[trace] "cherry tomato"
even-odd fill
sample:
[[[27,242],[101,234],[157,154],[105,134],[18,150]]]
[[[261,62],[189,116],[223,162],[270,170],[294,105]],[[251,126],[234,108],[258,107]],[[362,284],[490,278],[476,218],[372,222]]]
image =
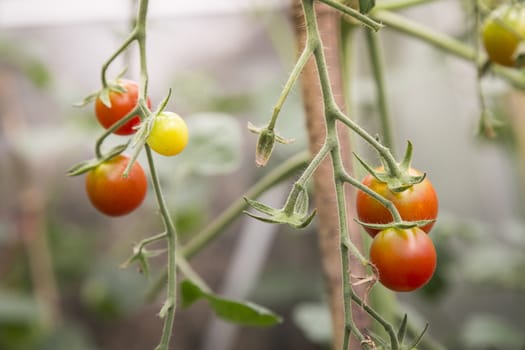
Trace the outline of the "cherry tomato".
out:
[[[399,212],[403,220],[410,221],[429,220],[433,220],[437,218],[438,210],[438,199],[432,184],[427,177],[420,183],[414,185],[402,192],[394,192],[389,189],[386,183],[382,183],[369,174],[363,179],[362,184],[368,187],[385,198],[392,202]],[[381,203],[362,191],[358,191],[356,198],[356,202],[357,216],[362,222],[376,224],[386,224],[393,221],[391,213]],[[373,237],[379,232],[379,230],[365,227],[366,231]],[[430,223],[421,228],[428,233],[435,223]],[[421,175],[420,171],[410,168],[409,173],[413,175]]]
[[[107,107],[99,98],[96,99],[95,104],[95,114],[100,124],[107,129],[124,117],[136,107],[138,102],[138,84],[133,81],[121,79],[118,83],[127,91],[123,93],[116,91],[111,91],[109,94],[109,98],[111,103],[111,107]],[[137,114],[113,133],[120,135],[129,135],[136,132],[136,128],[140,123],[140,118]],[[151,102],[148,97],[147,102],[148,107],[151,108]]]
[[[421,287],[427,283],[431,278],[435,270],[437,261],[437,257],[434,245],[432,241],[426,233],[419,228],[415,227],[410,229],[405,229],[389,228],[378,233],[373,240],[370,249],[370,259],[376,268],[379,274],[379,281],[386,287],[395,291],[412,291]]]
[[[131,168],[127,177],[122,176],[125,169],[129,163],[131,157],[121,154],[108,161],[101,164],[87,173],[85,185],[88,196],[93,206],[103,213],[110,216],[121,216],[129,213],[141,205],[144,199],[147,191],[147,179],[143,169],[139,163],[135,162]]]
[[[147,142],[154,151],[162,155],[169,156],[176,155],[183,151],[187,144],[189,139],[189,134],[187,126],[185,122],[178,114],[171,112],[163,112],[157,116],[156,116],[151,130],[147,140]]]
[[[485,20],[482,27],[482,40],[487,53],[491,61],[509,67],[516,67],[516,62],[515,53],[521,41],[525,39],[525,7],[520,3],[515,5],[502,5],[492,12]]]

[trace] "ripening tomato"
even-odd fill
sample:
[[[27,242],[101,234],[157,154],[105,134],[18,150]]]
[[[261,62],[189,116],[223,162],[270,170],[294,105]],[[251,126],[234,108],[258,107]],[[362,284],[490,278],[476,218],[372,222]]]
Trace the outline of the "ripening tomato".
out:
[[[491,61],[505,66],[512,67],[516,66],[516,60],[515,53],[521,41],[525,39],[525,6],[522,4],[516,4],[514,5],[502,5],[492,12],[485,20],[482,27],[482,40],[487,53]]]
[[[137,83],[129,80],[122,79],[117,82],[126,90],[126,92],[110,91],[109,96],[111,107],[107,107],[99,98],[96,99],[95,104],[95,115],[102,126],[107,129],[124,117],[137,106],[139,94],[138,91],[139,87]],[[139,115],[136,115],[114,132],[115,134],[122,135],[130,135],[136,132],[136,128],[141,122]],[[147,102],[148,107],[151,108],[151,102],[148,97]]]
[[[183,151],[187,144],[189,139],[189,134],[187,126],[185,122],[178,114],[171,112],[163,112],[156,116],[147,140],[148,145],[156,152],[162,155],[169,156],[176,155]]]
[[[401,192],[394,192],[389,189],[386,183],[382,183],[369,174],[363,179],[362,184],[368,187],[385,198],[391,201],[397,209],[403,220],[409,221],[430,220],[436,220],[438,212],[438,199],[431,181],[426,178],[420,183],[416,184]],[[393,221],[391,213],[378,201],[362,191],[358,191],[356,197],[356,203],[357,215],[360,220],[365,223],[378,224],[386,224]],[[373,237],[379,232],[379,230],[365,227],[366,231]],[[431,223],[422,227],[422,230],[428,233],[435,223]],[[421,172],[412,168],[408,170],[411,175],[421,175]]]
[[[147,178],[141,165],[137,161],[133,164],[127,177],[123,177],[123,173],[130,161],[130,157],[126,155],[121,154],[103,163],[87,173],[85,185],[88,196],[93,206],[103,213],[110,216],[121,216],[129,213],[141,205],[144,199],[147,191]]]
[[[437,264],[437,255],[433,242],[425,232],[415,227],[410,229],[404,229],[390,228],[379,232],[373,239],[370,249],[370,259],[376,268],[379,274],[379,281],[386,287],[392,290],[401,292],[412,291],[421,287],[427,283],[433,275]]]

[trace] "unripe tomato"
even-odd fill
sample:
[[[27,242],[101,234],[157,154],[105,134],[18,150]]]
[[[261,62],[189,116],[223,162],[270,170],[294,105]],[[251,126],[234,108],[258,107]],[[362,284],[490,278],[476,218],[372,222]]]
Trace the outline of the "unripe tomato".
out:
[[[110,91],[109,96],[111,107],[107,107],[99,98],[96,99],[95,104],[95,114],[100,124],[107,129],[124,117],[137,106],[139,94],[138,91],[139,87],[137,83],[129,80],[122,79],[117,82],[126,90],[126,92]],[[136,128],[141,122],[139,115],[136,115],[114,132],[115,134],[122,135],[129,135],[136,132]],[[147,102],[148,107],[151,108],[151,102],[148,97]]]
[[[382,183],[369,174],[363,179],[362,184],[368,187],[385,198],[391,201],[397,209],[403,220],[410,221],[429,220],[433,220],[437,218],[438,210],[438,199],[431,181],[426,178],[421,182],[412,186],[401,192],[394,192],[389,189],[386,183]],[[378,224],[388,224],[394,220],[388,209],[375,199],[362,191],[358,191],[356,197],[356,203],[357,215],[360,220],[365,223]],[[365,227],[366,231],[373,237],[379,232],[379,230]],[[429,232],[434,224],[433,222],[422,227],[422,231]],[[412,168],[408,170],[411,175],[421,175],[421,172]]]
[[[156,116],[147,140],[148,145],[156,152],[162,155],[169,156],[176,155],[183,151],[187,144],[189,139],[189,134],[187,126],[185,122],[178,114],[171,112],[163,112]]]
[[[378,233],[373,240],[370,249],[370,259],[376,268],[379,274],[379,281],[386,287],[392,290],[401,292],[412,291],[421,287],[429,281],[434,273],[437,262],[437,257],[434,245],[431,239],[425,232],[415,227],[410,229],[405,229],[389,228]]]
[[[492,12],[485,20],[482,27],[482,37],[484,46],[489,57],[492,62],[509,67],[516,67],[516,62],[515,53],[521,41],[525,39],[525,7],[521,4],[513,5],[502,5]]]
[[[142,167],[138,162],[134,162],[127,177],[122,176],[130,160],[129,156],[121,154],[101,164],[87,173],[85,185],[88,196],[93,206],[103,213],[110,216],[121,216],[129,213],[141,205],[144,199],[147,191],[147,179]]]

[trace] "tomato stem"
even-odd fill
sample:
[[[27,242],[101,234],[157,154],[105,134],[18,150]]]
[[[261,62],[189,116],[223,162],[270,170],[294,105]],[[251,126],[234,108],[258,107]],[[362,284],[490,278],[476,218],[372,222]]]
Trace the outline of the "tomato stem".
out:
[[[340,245],[343,297],[344,319],[344,325],[342,349],[347,350],[352,332],[362,344],[365,339],[363,335],[354,322],[352,314],[351,301],[350,297],[353,293],[350,278],[350,264],[348,250],[350,249],[361,261],[366,260],[359,251],[359,249],[350,241],[349,236],[346,212],[346,207],[343,184],[335,175],[342,163],[336,129],[336,121],[331,110],[338,108],[333,95],[326,65],[326,61],[317,24],[316,14],[312,0],[303,0],[302,3],[307,30],[307,42],[315,42],[314,52],[325,108],[326,133],[326,147],[329,147],[334,169],[334,174],[339,224],[339,235]]]
[[[147,18],[148,4],[148,0],[141,0],[139,4],[139,9],[136,24],[135,33],[139,48],[140,62],[140,79],[139,100],[145,101],[148,95],[147,93],[148,89],[148,83],[149,79],[147,67],[146,42],[146,28]]]
[[[144,107],[140,102],[136,107],[125,116],[119,120],[110,127],[104,131],[102,135],[97,138],[95,145],[95,153],[97,158],[99,159],[103,158],[103,154],[101,148],[103,143],[105,139],[115,131],[125,124],[135,116],[139,115],[144,119],[144,110],[147,110],[147,107]]]
[[[373,32],[370,30],[366,30],[366,36],[373,74],[377,91],[377,96],[376,98],[380,116],[380,120],[382,135],[382,143],[392,150],[395,149],[391,117],[388,109],[384,74],[383,69],[383,64],[381,57],[379,38],[378,34]]]
[[[400,346],[396,332],[392,324],[383,318],[380,313],[379,313],[374,309],[368,305],[357,295],[354,292],[351,296],[353,301],[358,305],[364,308],[366,312],[384,328],[388,335],[390,339],[391,345],[392,350],[397,350]]]
[[[388,10],[393,11],[415,6],[419,5],[428,4],[437,0],[390,0],[388,1],[383,1],[378,3],[374,8],[374,10]]]
[[[297,170],[307,165],[310,158],[310,154],[307,150],[297,154],[270,172],[251,187],[202,230],[180,249],[182,255],[189,260],[201,251],[212,241],[225,231],[225,228],[232,224],[247,207],[247,204],[243,197],[256,198],[268,190],[297,172]],[[155,299],[159,292],[164,288],[167,275],[167,271],[164,271],[156,281],[152,285],[147,294],[147,299],[151,300]]]
[[[172,332],[176,309],[177,292],[176,261],[177,247],[178,249],[176,230],[163,195],[151,150],[147,144],[144,148],[146,152],[154,190],[156,197],[158,206],[163,220],[166,231],[168,261],[167,270],[167,295],[165,305],[168,305],[165,315],[164,324],[160,342],[155,350],[167,350]]]
[[[290,92],[297,80],[304,67],[313,53],[313,47],[307,43],[304,48],[293,69],[285,85],[273,110],[271,118],[267,128],[273,130],[275,126],[280,111]]]
[[[372,30],[377,31],[384,26],[379,22],[378,22],[354,9],[345,5],[340,2],[333,0],[320,0],[320,2],[324,3],[329,6],[334,8],[341,12],[354,18]]]
[[[386,10],[382,10],[379,5],[370,12],[371,17],[385,24],[387,27],[421,40],[451,54],[469,61],[474,62],[478,65],[483,64],[476,55],[475,50],[471,47],[447,35],[435,31],[421,24]],[[502,77],[514,86],[521,89],[525,89],[525,76],[518,70],[504,67],[493,64],[490,68],[494,73]]]
[[[345,182],[347,182],[358,189],[364,192],[379,202],[389,210],[393,218],[393,222],[402,224],[403,220],[399,212],[393,203],[393,202],[385,198],[379,194],[368,187],[364,185],[359,181],[351,176],[343,168],[339,173],[340,179]]]
[[[112,62],[124,52],[130,45],[133,41],[137,40],[137,31],[135,27],[121,45],[110,57],[102,66],[101,73],[101,79],[103,88],[107,88],[109,86],[106,74],[108,69]]]

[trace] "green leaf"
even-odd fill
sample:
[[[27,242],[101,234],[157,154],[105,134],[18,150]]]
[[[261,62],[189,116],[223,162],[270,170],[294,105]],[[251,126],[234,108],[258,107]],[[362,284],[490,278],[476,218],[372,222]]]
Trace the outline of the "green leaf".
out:
[[[213,175],[229,173],[237,169],[240,163],[243,146],[241,142],[242,138],[240,124],[236,119],[228,115],[220,113],[202,113],[186,118],[187,123],[190,135],[189,143],[184,152],[179,155],[179,167],[183,167],[193,173],[201,175]]]
[[[181,292],[182,308],[186,308],[190,306],[203,296],[202,290],[196,285],[188,280],[186,280],[181,283]]]
[[[264,327],[275,325],[281,322],[281,318],[266,308],[250,302],[244,302],[232,300],[220,297],[210,292],[204,292],[199,286],[188,280],[181,282],[181,288],[182,306],[187,307],[200,299],[206,300],[217,316],[227,321],[242,325]]]

